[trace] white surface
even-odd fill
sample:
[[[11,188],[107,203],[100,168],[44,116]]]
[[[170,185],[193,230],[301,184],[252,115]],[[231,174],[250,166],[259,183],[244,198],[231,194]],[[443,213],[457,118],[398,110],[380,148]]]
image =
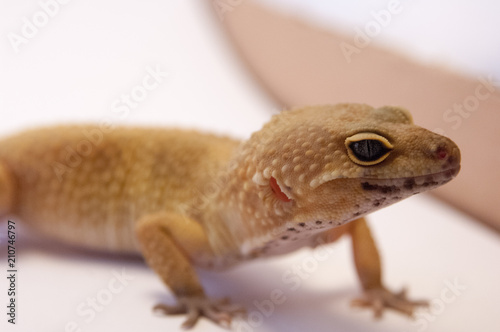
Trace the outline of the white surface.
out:
[[[330,246],[326,260],[317,260],[315,251],[305,249],[285,257],[256,261],[223,273],[202,272],[202,281],[208,293],[215,297],[229,296],[235,302],[246,306],[255,322],[235,321],[235,331],[407,331],[500,331],[500,322],[497,317],[500,304],[499,266],[500,246],[497,236],[478,226],[474,222],[426,196],[409,199],[372,215],[370,222],[382,255],[386,282],[393,290],[408,285],[412,297],[429,299],[433,305],[430,310],[418,312],[416,320],[412,321],[389,311],[381,321],[374,321],[370,312],[351,309],[348,302],[360,293],[351,258],[350,242],[346,239]],[[173,303],[173,299],[156,276],[141,261],[81,253],[29,240],[21,232],[18,247],[19,275],[18,324],[14,327],[8,325],[3,317],[0,326],[8,331],[65,331],[65,327],[73,323],[84,331],[130,331],[179,331],[183,317],[166,318],[154,316],[150,308],[158,302]],[[265,303],[276,288],[282,291],[284,302],[277,305],[269,316],[264,316],[254,302]],[[203,319],[193,331],[221,331],[223,330]],[[456,282],[463,287],[456,296],[450,291],[447,282]],[[128,278],[123,287],[113,279],[124,271]],[[291,275],[301,282],[299,287],[288,281]],[[303,279],[293,272],[298,267],[302,270]],[[8,288],[3,277],[0,283],[1,290]],[[89,303],[92,299],[98,304],[94,311]],[[5,262],[5,253],[3,249],[0,258]]]
[[[0,38],[0,131],[2,135],[34,125],[62,122],[101,121],[105,119],[118,123],[192,126],[243,136],[259,128],[275,108],[252,83],[227,45],[213,18],[196,1],[89,1],[74,1],[60,7],[59,12],[31,39],[15,53],[7,38]],[[436,307],[421,320],[413,322],[390,312],[381,322],[374,322],[369,312],[349,309],[349,300],[360,293],[353,267],[348,240],[335,244],[327,260],[314,264],[312,251],[304,250],[286,257],[252,263],[224,273],[202,273],[203,282],[209,294],[216,297],[230,296],[234,302],[246,305],[254,319],[262,317],[254,303],[265,301],[273,289],[281,289],[287,299],[255,328],[246,329],[242,322],[236,325],[236,331],[470,331],[499,331],[498,310],[500,306],[499,267],[500,247],[498,238],[465,217],[423,195],[413,198],[374,214],[371,223],[382,253],[387,284],[395,289],[408,284],[411,296],[435,299]],[[172,298],[155,274],[140,261],[83,253],[31,239],[21,230],[18,234],[18,325],[6,324],[6,253],[4,241],[0,247],[0,297],[0,331],[65,331],[68,323],[74,322],[81,331],[178,331],[183,318],[159,318],[152,315],[151,307],[159,301],[172,302]],[[114,102],[141,84],[150,66],[172,74],[126,115],[113,109]],[[41,9],[37,1],[13,2],[0,0],[0,36],[21,32],[23,16],[30,18]],[[442,308],[437,306],[442,292],[446,292],[446,281],[456,280],[467,288]],[[297,290],[281,279],[303,263],[311,269]],[[114,281],[123,268],[131,278],[123,288]],[[194,331],[222,331],[203,319]],[[87,302],[92,298],[100,298],[92,319]],[[5,233],[6,224],[0,223],[1,234]]]

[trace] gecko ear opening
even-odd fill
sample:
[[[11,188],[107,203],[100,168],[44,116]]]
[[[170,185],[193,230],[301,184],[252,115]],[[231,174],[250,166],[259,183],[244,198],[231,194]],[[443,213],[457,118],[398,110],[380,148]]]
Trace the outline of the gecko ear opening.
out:
[[[270,186],[277,199],[278,199],[284,202],[290,202],[291,200],[283,191],[277,182],[277,180],[273,177],[271,177],[269,181]]]

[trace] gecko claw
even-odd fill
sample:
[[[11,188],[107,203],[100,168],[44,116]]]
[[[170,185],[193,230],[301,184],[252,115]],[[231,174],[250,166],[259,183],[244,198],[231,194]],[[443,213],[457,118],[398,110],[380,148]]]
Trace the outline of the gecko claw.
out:
[[[409,300],[406,296],[406,288],[397,293],[393,293],[385,288],[375,288],[364,291],[363,297],[355,299],[351,301],[351,306],[360,307],[371,307],[374,312],[374,317],[377,319],[381,318],[384,310],[389,308],[400,312],[412,318],[416,307],[423,306],[428,306],[428,302],[424,300]]]
[[[246,310],[239,306],[230,303],[229,298],[224,298],[216,300],[211,300],[204,297],[182,297],[178,299],[178,304],[171,306],[169,305],[159,304],[154,307],[154,311],[160,312],[165,315],[170,315],[187,314],[187,318],[182,325],[182,329],[190,329],[198,322],[199,318],[204,316],[218,325],[225,328],[229,328],[231,324],[233,317],[246,315]]]

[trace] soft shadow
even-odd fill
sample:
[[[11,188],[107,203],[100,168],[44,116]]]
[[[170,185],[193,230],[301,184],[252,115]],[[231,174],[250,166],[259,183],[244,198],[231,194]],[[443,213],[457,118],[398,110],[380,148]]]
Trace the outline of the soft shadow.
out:
[[[144,261],[140,255],[122,254],[112,253],[75,247],[58,241],[49,239],[45,237],[39,236],[33,231],[17,222],[15,231],[16,235],[15,247],[16,249],[16,256],[21,260],[24,255],[29,255],[34,253],[39,254],[45,254],[57,256],[59,259],[75,261],[75,260],[96,262],[100,264],[121,263],[144,265]],[[7,240],[7,222],[0,222],[0,233],[2,236],[2,243]],[[7,255],[7,249],[0,251],[0,259],[6,259]]]
[[[370,311],[362,309],[350,308],[350,300],[360,295],[360,290],[355,287],[346,288],[341,286],[337,289],[333,288],[335,281],[332,276],[332,286],[324,290],[310,287],[314,286],[305,281],[299,289],[293,290],[282,282],[283,269],[258,262],[251,262],[246,266],[239,267],[223,272],[199,271],[200,278],[209,297],[215,298],[229,297],[234,304],[242,305],[248,310],[248,314],[260,321],[235,320],[233,324],[233,330],[238,332],[259,331],[284,331],[295,332],[312,331],[316,332],[347,331],[359,332],[363,331],[400,332],[402,327],[392,326],[387,322],[374,320]],[[269,302],[271,292],[279,288],[286,299],[282,303],[274,305],[271,312],[264,313],[258,309],[255,303]],[[160,292],[149,295],[154,303],[175,304],[175,299],[171,293]]]

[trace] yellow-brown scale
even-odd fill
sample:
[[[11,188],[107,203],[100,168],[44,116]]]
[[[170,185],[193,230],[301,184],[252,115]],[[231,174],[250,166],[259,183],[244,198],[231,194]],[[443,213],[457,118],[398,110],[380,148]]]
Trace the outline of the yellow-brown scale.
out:
[[[280,240],[280,245],[286,245],[285,252],[305,244],[301,242],[294,244],[284,240],[302,239],[324,229],[338,226],[416,193],[436,187],[451,179],[459,169],[455,169],[438,181],[425,181],[424,175],[438,173],[459,159],[459,151],[450,140],[413,125],[411,115],[403,109],[389,107],[378,109],[365,105],[338,105],[333,106],[318,106],[294,110],[277,115],[240,147],[236,154],[235,168],[226,172],[226,183],[215,197],[213,208],[214,220],[207,213],[207,231],[217,252],[224,253],[239,250],[241,256],[250,258],[270,252],[267,247]],[[395,144],[388,158],[379,164],[368,167],[354,163],[347,154],[346,139],[360,132],[378,133]],[[271,178],[275,179],[281,189],[290,201],[284,202],[277,198],[270,185]],[[450,156],[447,163],[437,160],[436,153],[440,148],[447,149]],[[405,181],[413,177],[421,183],[405,190]],[[416,142],[423,134],[426,138],[426,142]],[[292,234],[286,232],[293,228]]]
[[[157,211],[176,210],[190,202],[201,187],[213,180],[209,175],[212,169],[219,169],[227,160],[238,143],[230,139],[186,131],[151,128],[120,128],[104,131],[96,126],[60,126],[33,130],[0,141],[0,162],[15,180],[14,201],[7,213],[18,215],[30,226],[51,238],[90,249],[133,253],[138,252],[134,231],[134,223],[143,215]],[[84,134],[94,132],[94,141]]]

